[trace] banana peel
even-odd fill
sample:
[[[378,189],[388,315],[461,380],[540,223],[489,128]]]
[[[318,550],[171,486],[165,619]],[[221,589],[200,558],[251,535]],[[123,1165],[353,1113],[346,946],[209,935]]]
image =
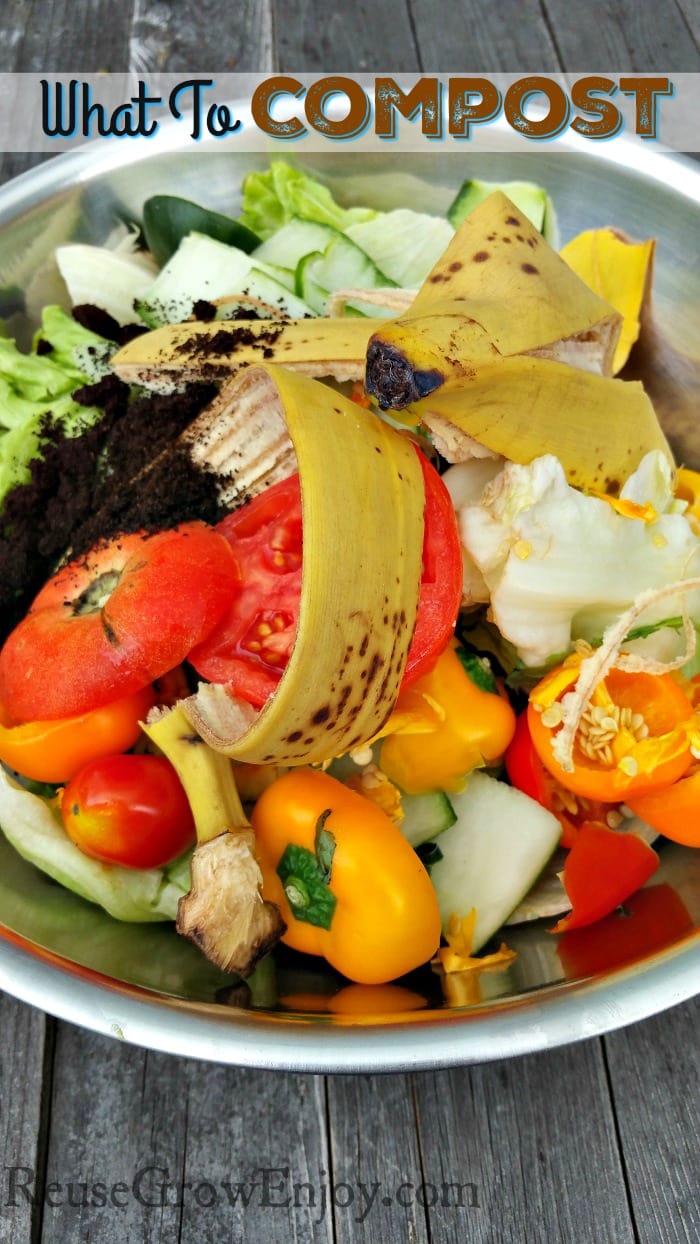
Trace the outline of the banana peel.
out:
[[[572,487],[615,493],[649,451],[660,450],[674,466],[672,454],[642,383],[616,380],[577,369],[539,356],[491,359],[474,365],[470,375],[448,383],[410,410],[433,435],[438,450],[453,461],[472,456],[471,439],[516,463],[527,464],[544,453],[553,453],[560,461]],[[463,447],[459,437],[467,438]]]
[[[331,377],[339,382],[361,379],[364,374],[367,343],[376,324],[376,320],[357,317],[349,319],[308,318],[301,320],[249,320],[194,322],[168,325],[139,336],[120,349],[111,359],[111,367],[120,378],[129,384],[138,383],[153,389],[195,381],[219,381],[247,366],[270,361],[313,377]]]
[[[655,240],[635,241],[620,230],[608,227],[583,232],[575,237],[560,250],[561,256],[577,275],[593,290],[612,305],[622,315],[622,325],[614,356],[612,370],[615,375],[624,367],[633,346],[639,336],[642,318],[649,311],[655,247]]]
[[[238,797],[231,762],[210,750],[194,733],[180,705],[168,710],[155,709],[142,729],[174,767],[186,792],[195,821],[197,844],[191,860],[191,889],[178,904],[177,931],[197,944],[207,957],[221,969],[246,978],[261,958],[278,942],[286,927],[278,908],[262,898],[262,875],[256,859],[254,834]]]
[[[244,481],[250,495],[284,452],[285,471],[300,470],[304,551],[297,635],[291,657],[275,692],[257,716],[249,706],[232,698],[223,685],[205,684],[182,705],[193,728],[215,750],[244,763],[297,765],[323,761],[375,735],[389,716],[397,697],[415,624],[422,569],[424,489],[419,457],[408,439],[363,408],[321,384],[276,365],[249,368],[223,389],[206,436],[198,435],[194,443],[200,464],[215,472],[226,497]]]
[[[367,352],[366,387],[384,409],[402,409],[438,390],[446,381],[468,376],[475,363],[490,356],[534,355],[568,363],[609,376],[623,317],[577,277],[516,206],[501,191],[491,195],[466,218],[418,292],[406,316],[386,322],[372,335]]]

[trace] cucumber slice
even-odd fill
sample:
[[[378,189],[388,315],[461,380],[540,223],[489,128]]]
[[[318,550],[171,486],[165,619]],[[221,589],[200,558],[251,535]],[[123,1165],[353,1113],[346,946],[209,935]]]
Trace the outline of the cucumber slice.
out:
[[[346,233],[392,281],[400,286],[412,288],[421,285],[446,249],[454,233],[454,226],[446,219],[406,209],[397,209],[381,215],[370,221],[350,225]]]
[[[322,253],[318,252],[305,256],[297,267],[297,292],[320,314],[324,314],[328,293],[347,288],[361,289],[390,287],[395,285],[353,241],[343,235],[338,235]]]
[[[301,260],[312,252],[323,252],[336,239],[342,235],[331,226],[295,217],[279,229],[268,239],[256,248],[252,255],[255,260],[294,271]]]
[[[302,258],[297,266],[295,276],[295,291],[312,309],[317,316],[321,316],[325,312],[329,291],[321,286],[315,278],[314,273],[319,263],[323,261],[323,252],[311,252]]]
[[[455,824],[457,817],[449,798],[442,792],[433,792],[428,794],[408,796],[402,795],[402,807],[405,815],[399,827],[403,835],[414,848],[434,840]]]
[[[488,182],[472,179],[464,182],[447,211],[448,219],[455,229],[476,206],[495,191],[500,190],[524,213],[550,244],[556,248],[557,242],[557,232],[556,217],[552,202],[545,189],[533,183],[518,181],[502,183]]]
[[[431,880],[437,894],[444,933],[453,913],[464,919],[474,907],[477,913],[472,950],[476,952],[504,923],[530,889],[558,845],[562,829],[557,818],[521,792],[482,773],[473,773],[463,793],[449,797],[458,820],[441,834],[439,844],[443,858],[432,867]]]
[[[288,291],[262,266],[258,267],[249,254],[198,233],[190,233],[182,242],[156,279],[137,301],[137,309],[141,317],[151,328],[187,320],[196,301],[200,299],[211,301],[236,293],[247,293],[280,307],[283,312],[297,319],[311,314],[310,308]]]

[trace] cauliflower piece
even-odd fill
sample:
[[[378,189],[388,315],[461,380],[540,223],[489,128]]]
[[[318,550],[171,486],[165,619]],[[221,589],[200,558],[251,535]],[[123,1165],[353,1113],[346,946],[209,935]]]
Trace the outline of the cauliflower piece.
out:
[[[575,639],[595,640],[645,590],[690,578],[700,570],[700,541],[674,500],[671,467],[660,452],[648,453],[622,490],[622,499],[631,502],[629,514],[600,497],[585,494],[568,485],[562,466],[553,455],[544,455],[528,465],[508,464],[486,488],[479,503],[458,509],[461,538],[465,551],[483,577],[490,594],[490,617],[504,637],[514,645],[524,665],[542,666],[557,655],[568,651]],[[624,645],[667,660],[683,647],[683,639],[672,629]],[[680,597],[653,604],[642,619],[645,624],[680,615],[684,609]],[[692,592],[686,601],[691,617],[700,618],[700,592]],[[637,506],[653,506],[646,518],[631,516]]]

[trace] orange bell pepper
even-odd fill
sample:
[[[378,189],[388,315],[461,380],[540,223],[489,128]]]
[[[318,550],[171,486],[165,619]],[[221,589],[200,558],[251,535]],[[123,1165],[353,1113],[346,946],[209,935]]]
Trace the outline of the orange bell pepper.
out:
[[[659,864],[659,856],[637,834],[614,831],[601,824],[589,822],[581,826],[573,846],[567,856],[563,876],[563,884],[573,909],[553,927],[549,932],[560,933],[594,923],[608,915],[633,894],[653,875]]]
[[[282,940],[297,951],[322,956],[348,979],[363,984],[382,984],[395,979],[429,961],[440,941],[440,917],[436,895],[424,866],[401,833],[378,806],[317,769],[296,769],[277,779],[258,799],[251,817],[263,879],[263,897],[277,904],[288,927]]]
[[[601,719],[593,725],[583,722],[577,733],[573,756],[573,772],[564,771],[553,756],[552,741],[561,723],[557,718],[556,707],[561,698],[576,685],[581,658],[572,657],[545,677],[531,693],[527,713],[532,742],[543,765],[565,788],[580,796],[606,803],[629,802],[630,797],[669,786],[684,774],[693,762],[690,746],[694,715],[693,706],[680,685],[668,674],[632,673],[613,668],[595,690],[590,707]],[[608,730],[607,746],[601,735]]]
[[[154,688],[150,685],[144,689],[94,710],[68,718],[30,722],[15,726],[0,725],[0,760],[10,768],[32,780],[45,783],[63,783],[73,778],[87,762],[127,751],[137,740],[141,732],[140,724],[155,702]]]
[[[658,833],[675,842],[692,847],[700,847],[700,768],[696,768],[693,772],[661,790],[634,797],[629,801],[629,807],[634,813],[654,828]]]

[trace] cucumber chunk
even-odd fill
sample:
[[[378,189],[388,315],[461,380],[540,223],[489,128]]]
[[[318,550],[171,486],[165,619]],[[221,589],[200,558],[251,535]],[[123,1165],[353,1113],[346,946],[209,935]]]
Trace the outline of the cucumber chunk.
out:
[[[180,244],[177,250],[155,280],[136,302],[140,317],[152,328],[188,320],[196,301],[201,299],[211,301],[237,293],[246,293],[279,307],[286,314],[298,319],[311,313],[310,308],[287,290],[264,265],[258,266],[251,256],[238,249],[197,233],[190,233]]]
[[[553,247],[557,246],[557,227],[555,211],[551,200],[545,189],[533,183],[520,181],[502,183],[488,182],[471,179],[464,182],[447,211],[448,219],[455,229],[474,208],[491,194],[498,190],[502,191],[527,217]]]
[[[358,289],[385,288],[395,285],[354,242],[340,233],[323,252],[317,252],[304,256],[297,268],[297,292],[319,314],[324,314],[328,295],[332,292],[348,288]]]
[[[428,842],[432,842],[455,824],[457,817],[449,798],[444,792],[433,792],[428,794],[402,796],[402,807],[405,815],[399,827],[403,835],[414,848]]]
[[[443,858],[432,867],[431,880],[437,894],[444,933],[453,913],[464,919],[474,907],[477,913],[472,950],[476,952],[504,923],[530,889],[556,848],[562,832],[558,819],[522,792],[482,773],[473,773],[464,792],[449,796],[457,818],[454,824],[440,835],[439,845]]]
[[[257,261],[294,271],[301,260],[311,252],[324,251],[330,243],[342,235],[332,226],[305,220],[295,217],[277,231],[253,251],[253,258]]]

